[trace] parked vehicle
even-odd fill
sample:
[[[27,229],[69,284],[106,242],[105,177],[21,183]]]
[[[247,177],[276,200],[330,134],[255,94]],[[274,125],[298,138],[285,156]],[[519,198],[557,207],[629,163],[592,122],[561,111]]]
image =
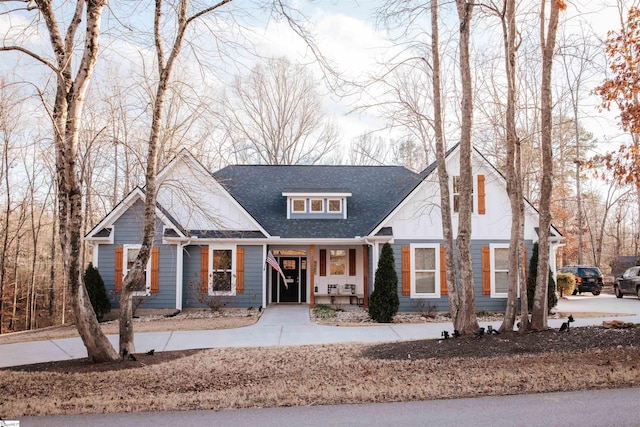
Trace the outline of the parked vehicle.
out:
[[[590,292],[595,296],[600,294],[604,286],[604,277],[599,268],[594,266],[589,266],[577,265],[575,266],[566,266],[561,268],[558,272],[565,273],[572,273],[576,279],[576,287],[573,293],[574,295],[579,293]]]
[[[640,300],[640,266],[636,266],[627,269],[622,275],[617,277],[614,286],[614,291],[617,298],[621,298],[625,295],[636,295]]]

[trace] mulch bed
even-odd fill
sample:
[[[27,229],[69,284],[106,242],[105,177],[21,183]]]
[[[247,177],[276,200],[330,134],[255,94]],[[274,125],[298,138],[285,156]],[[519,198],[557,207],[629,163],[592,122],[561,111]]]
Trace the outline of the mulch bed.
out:
[[[444,358],[462,358],[485,357],[553,352],[559,352],[578,353],[582,351],[593,349],[602,349],[621,346],[630,346],[640,348],[640,328],[636,327],[620,329],[606,329],[602,327],[574,327],[567,331],[560,332],[556,329],[550,329],[545,331],[524,333],[512,332],[479,336],[469,336],[447,339],[410,341],[379,344],[369,347],[363,352],[363,356],[373,359],[402,360],[413,359]]]

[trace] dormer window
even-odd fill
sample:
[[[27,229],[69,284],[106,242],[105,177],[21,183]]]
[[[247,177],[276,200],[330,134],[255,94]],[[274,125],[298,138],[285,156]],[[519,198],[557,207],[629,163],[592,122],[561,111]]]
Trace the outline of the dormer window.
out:
[[[347,219],[347,198],[352,195],[350,192],[342,191],[303,190],[293,191],[286,191],[281,194],[287,198],[287,219]]]
[[[342,211],[342,200],[340,199],[329,199],[328,202],[328,211],[331,213],[341,213]]]
[[[292,212],[297,213],[305,213],[306,211],[306,200],[304,199],[293,199],[291,202],[292,208]]]
[[[310,202],[310,212],[313,212],[320,213],[324,212],[324,200],[322,199],[311,199]]]

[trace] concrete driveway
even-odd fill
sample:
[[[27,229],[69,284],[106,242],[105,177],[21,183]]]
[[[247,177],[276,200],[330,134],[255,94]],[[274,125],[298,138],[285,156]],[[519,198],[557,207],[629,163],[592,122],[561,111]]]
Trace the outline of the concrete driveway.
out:
[[[343,327],[318,325],[310,321],[308,305],[282,305],[267,307],[257,324],[247,327],[223,330],[150,332],[135,334],[136,352],[145,352],[151,349],[162,351],[208,348],[237,347],[255,347],[347,343],[367,343],[439,338],[443,330],[453,331],[451,323],[393,324],[375,326]],[[618,300],[614,295],[602,294],[597,297],[587,294],[563,298],[559,301],[557,311],[576,315],[576,321],[573,326],[601,325],[603,320],[618,319],[629,322],[640,323],[640,302],[637,298],[627,297]],[[86,350],[80,338],[68,338],[52,340],[0,345],[0,367],[5,367],[86,357]],[[549,319],[549,327],[559,328],[566,319]],[[603,313],[602,317],[580,317],[580,312]],[[491,325],[497,329],[501,322],[482,322],[481,326]],[[116,348],[118,344],[117,335],[110,335],[109,339]]]

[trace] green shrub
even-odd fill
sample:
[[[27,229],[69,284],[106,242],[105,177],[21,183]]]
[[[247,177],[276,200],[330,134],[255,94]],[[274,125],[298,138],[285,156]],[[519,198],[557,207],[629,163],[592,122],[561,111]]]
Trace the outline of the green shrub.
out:
[[[533,305],[535,291],[538,262],[538,242],[533,245],[532,255],[529,262],[529,266],[527,278],[527,297],[530,312]],[[558,299],[556,293],[556,285],[554,280],[552,271],[549,270],[548,288],[547,297],[547,308],[549,312],[557,305]]]
[[[111,305],[106,292],[105,286],[98,269],[93,266],[90,262],[84,274],[84,281],[91,304],[98,320],[101,321],[105,314],[109,313],[111,309]]]
[[[384,323],[389,323],[397,313],[399,308],[399,300],[397,288],[398,282],[393,251],[389,243],[385,243],[382,248],[375,276],[374,285],[374,290],[369,301],[369,314],[371,318],[377,322]]]
[[[576,287],[576,280],[575,276],[571,273],[561,273],[557,275],[557,287],[561,297],[564,295],[571,295],[574,291]]]
[[[336,313],[335,310],[328,306],[323,304],[319,304],[315,306],[313,310],[313,314],[315,318],[332,318],[336,317]]]

